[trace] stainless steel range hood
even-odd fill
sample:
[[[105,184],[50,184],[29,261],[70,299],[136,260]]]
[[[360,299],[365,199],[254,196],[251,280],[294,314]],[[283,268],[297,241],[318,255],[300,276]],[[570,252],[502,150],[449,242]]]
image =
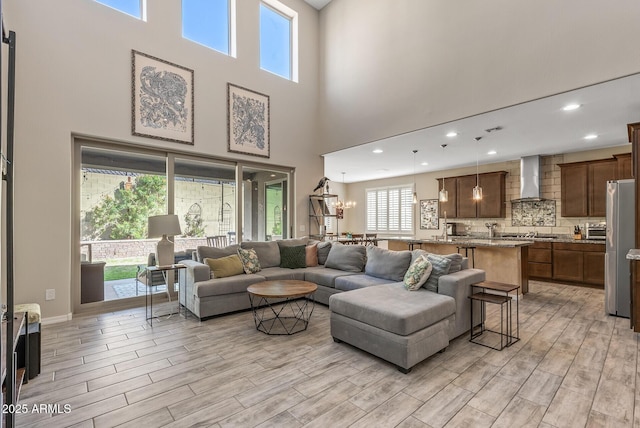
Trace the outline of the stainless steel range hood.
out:
[[[541,178],[541,159],[540,155],[521,157],[520,174],[520,198],[512,201],[513,202],[540,201],[547,199],[540,197]]]

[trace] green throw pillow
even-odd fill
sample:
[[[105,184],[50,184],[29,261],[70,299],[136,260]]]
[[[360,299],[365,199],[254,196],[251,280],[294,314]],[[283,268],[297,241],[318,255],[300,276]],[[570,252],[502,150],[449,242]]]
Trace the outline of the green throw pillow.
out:
[[[297,246],[280,246],[280,256],[281,260],[280,267],[293,269],[298,268],[302,268],[306,267],[306,245],[301,245]]]
[[[256,251],[253,249],[248,249],[238,248],[238,255],[241,259],[244,271],[247,274],[251,274],[259,272],[261,268]]]
[[[432,271],[432,263],[424,256],[419,256],[406,272],[404,276],[404,285],[407,290],[411,291],[415,291],[421,288],[425,283],[429,277]]]
[[[438,292],[438,283],[440,276],[448,274],[452,261],[445,257],[439,255],[433,254],[428,254],[427,259],[432,265],[432,271],[424,286],[428,291]]]

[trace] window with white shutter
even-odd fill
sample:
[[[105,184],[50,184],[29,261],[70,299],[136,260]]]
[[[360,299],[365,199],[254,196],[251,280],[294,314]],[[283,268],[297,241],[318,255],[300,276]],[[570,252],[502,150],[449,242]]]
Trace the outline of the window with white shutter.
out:
[[[413,198],[413,185],[405,185],[403,186],[395,186],[371,189],[366,189],[366,218],[367,232],[374,233],[397,233],[404,234],[413,232],[413,218],[414,206],[412,202]]]

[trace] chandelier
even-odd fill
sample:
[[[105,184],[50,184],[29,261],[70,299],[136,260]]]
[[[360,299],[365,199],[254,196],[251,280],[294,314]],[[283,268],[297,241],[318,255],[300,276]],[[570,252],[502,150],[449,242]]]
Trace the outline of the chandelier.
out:
[[[332,204],[335,208],[336,210],[336,214],[339,219],[343,218],[343,212],[345,209],[349,209],[355,207],[357,202],[353,201],[346,201],[338,199],[337,201]],[[344,178],[345,172],[342,172],[342,181],[344,185]]]

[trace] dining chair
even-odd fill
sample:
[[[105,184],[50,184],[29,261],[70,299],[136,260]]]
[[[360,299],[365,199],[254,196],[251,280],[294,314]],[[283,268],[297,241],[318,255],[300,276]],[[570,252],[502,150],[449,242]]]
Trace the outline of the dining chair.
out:
[[[364,239],[365,245],[376,246],[378,245],[377,238],[377,233],[366,233]]]

